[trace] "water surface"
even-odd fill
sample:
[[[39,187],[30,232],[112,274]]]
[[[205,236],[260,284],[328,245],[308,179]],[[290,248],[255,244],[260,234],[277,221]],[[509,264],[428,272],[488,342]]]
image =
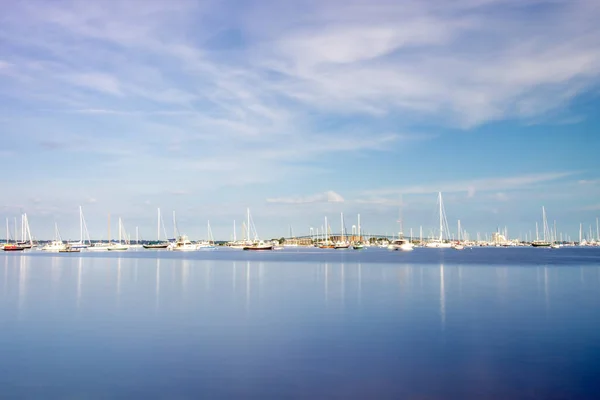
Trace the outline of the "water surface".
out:
[[[0,398],[157,399],[238,398],[436,399],[440,398],[583,399],[599,398],[600,249],[564,249],[553,251],[546,249],[476,249],[463,251],[424,249],[403,253],[374,249],[362,251],[287,250],[262,254],[223,249],[194,253],[149,252],[58,254],[42,253],[0,254]]]

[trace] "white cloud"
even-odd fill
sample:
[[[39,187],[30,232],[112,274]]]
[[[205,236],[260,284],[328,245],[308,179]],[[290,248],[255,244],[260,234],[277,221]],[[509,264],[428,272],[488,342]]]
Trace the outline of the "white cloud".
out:
[[[339,194],[335,192],[330,190],[325,192],[307,196],[299,196],[287,197],[271,198],[265,199],[268,203],[291,204],[323,203],[340,203],[345,201],[343,197]]]
[[[499,177],[449,182],[446,181],[424,185],[382,189],[365,191],[364,194],[369,195],[388,195],[411,194],[428,194],[437,192],[450,193],[463,192],[467,193],[469,197],[473,197],[476,192],[503,191],[529,187],[536,184],[545,183],[571,176],[578,172],[569,171],[567,172],[558,172],[520,175],[509,177]]]
[[[64,79],[76,85],[86,88],[92,89],[97,91],[114,95],[122,95],[118,79],[113,76],[103,73],[82,73],[80,74],[75,74],[67,76]]]

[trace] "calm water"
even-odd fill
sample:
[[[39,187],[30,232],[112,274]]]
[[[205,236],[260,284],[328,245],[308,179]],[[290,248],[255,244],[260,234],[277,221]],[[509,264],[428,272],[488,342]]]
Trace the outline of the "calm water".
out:
[[[46,254],[39,252],[0,255],[0,398],[68,399],[218,399],[222,398],[301,399],[449,399],[600,399],[600,249],[476,249],[463,251],[418,249],[409,254],[375,249],[356,251],[287,250],[268,253],[251,253],[221,249],[216,251],[188,254],[143,251],[115,254]]]

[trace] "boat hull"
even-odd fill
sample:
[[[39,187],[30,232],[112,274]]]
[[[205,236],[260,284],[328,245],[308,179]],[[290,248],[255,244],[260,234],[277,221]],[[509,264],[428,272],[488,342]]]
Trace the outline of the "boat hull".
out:
[[[25,248],[21,246],[15,245],[7,245],[3,247],[4,252],[5,251],[23,251]]]
[[[143,248],[148,249],[165,249],[169,246],[168,242],[167,244],[154,244],[142,245]]]
[[[262,251],[273,250],[274,246],[272,245],[268,246],[248,246],[243,248],[243,250],[250,251]]]

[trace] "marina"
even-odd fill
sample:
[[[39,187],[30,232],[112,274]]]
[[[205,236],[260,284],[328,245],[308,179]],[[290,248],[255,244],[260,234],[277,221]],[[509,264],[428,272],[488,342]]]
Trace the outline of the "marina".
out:
[[[407,237],[403,231],[402,209],[399,214],[399,231],[397,235],[368,234],[364,232],[359,213],[357,216],[357,225],[353,225],[351,234],[347,232],[344,215],[340,213],[340,232],[333,231],[327,217],[324,217],[324,225],[319,229],[308,228],[309,236],[294,236],[290,226],[290,236],[277,239],[260,239],[248,207],[245,220],[241,228],[242,238],[238,241],[236,225],[234,220],[232,241],[216,241],[213,236],[210,221],[207,222],[206,239],[200,240],[191,240],[187,235],[179,233],[175,212],[173,212],[173,227],[174,239],[168,239],[160,208],[157,209],[157,235],[155,241],[141,240],[136,226],[136,238],[132,240],[125,230],[121,216],[118,220],[118,238],[116,242],[110,240],[110,214],[108,218],[108,241],[94,241],[90,237],[81,205],[79,209],[80,239],[76,242],[66,242],[62,240],[57,222],[54,228],[54,239],[50,241],[35,241],[32,237],[27,214],[21,215],[21,241],[14,240],[19,234],[15,217],[12,237],[8,218],[6,218],[6,235],[1,248],[6,251],[39,250],[52,252],[97,251],[123,251],[145,249],[189,252],[193,251],[214,250],[220,247],[253,251],[278,250],[283,248],[312,247],[323,249],[344,250],[348,249],[361,250],[373,247],[386,248],[390,250],[411,251],[415,248],[446,249],[462,250],[466,248],[481,247],[521,247],[526,246],[556,249],[569,246],[596,247],[600,246],[600,223],[597,217],[595,237],[590,224],[589,234],[583,234],[583,224],[579,223],[579,240],[575,241],[566,235],[558,234],[555,221],[552,230],[548,222],[546,209],[542,206],[542,232],[540,236],[538,221],[535,224],[535,240],[532,234],[528,237],[509,238],[506,227],[501,233],[500,229],[483,239],[478,232],[475,240],[461,225],[461,219],[457,220],[456,234],[451,233],[443,203],[442,193],[438,193],[437,200],[439,228],[428,237],[423,237],[423,226],[420,227],[418,237],[413,236],[412,229]]]

